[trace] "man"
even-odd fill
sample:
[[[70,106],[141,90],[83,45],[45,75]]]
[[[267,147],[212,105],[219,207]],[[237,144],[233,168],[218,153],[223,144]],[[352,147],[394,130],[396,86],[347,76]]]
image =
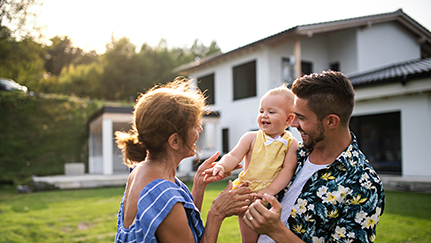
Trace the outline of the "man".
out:
[[[311,74],[297,79],[292,86],[292,90],[295,95],[294,111],[295,117],[291,125],[297,128],[301,135],[303,141],[298,151],[298,166],[294,176],[286,189],[286,194],[280,203],[273,197],[266,194],[263,200],[267,200],[273,207],[269,210],[263,206],[259,200],[255,201],[244,215],[244,220],[248,227],[260,234],[258,243],[275,242],[373,242],[376,236],[376,226],[383,211],[385,197],[382,183],[364,155],[359,149],[355,135],[349,131],[349,123],[354,105],[354,90],[349,80],[340,72],[327,71],[319,74]]]

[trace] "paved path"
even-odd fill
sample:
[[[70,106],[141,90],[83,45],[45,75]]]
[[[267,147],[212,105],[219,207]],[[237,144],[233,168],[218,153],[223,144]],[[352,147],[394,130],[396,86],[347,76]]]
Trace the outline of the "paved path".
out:
[[[125,186],[127,180],[128,174],[98,175],[100,174],[86,174],[82,175],[59,175],[55,176],[33,177],[34,182],[45,182],[56,186],[61,189],[95,188],[97,187],[112,186]],[[431,193],[431,177],[406,177],[390,175],[380,175],[386,191],[407,191]],[[176,174],[181,180],[185,181],[192,180],[194,175],[193,172],[189,174],[180,172]]]

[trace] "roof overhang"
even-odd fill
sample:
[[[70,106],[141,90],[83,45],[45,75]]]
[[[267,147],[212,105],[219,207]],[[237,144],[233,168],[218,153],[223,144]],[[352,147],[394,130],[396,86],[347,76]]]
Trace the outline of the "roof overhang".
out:
[[[317,34],[326,33],[339,30],[353,28],[369,28],[376,24],[395,21],[399,23],[414,34],[417,38],[418,43],[421,44],[422,49],[431,56],[431,33],[425,28],[407,15],[400,9],[394,12],[368,16],[360,17],[328,22],[297,26],[244,46],[223,54],[221,52],[178,67],[173,70],[177,74],[186,76],[190,73],[221,63],[227,60],[250,52],[254,52],[259,49],[264,45],[269,45],[273,46],[302,38],[311,37]]]

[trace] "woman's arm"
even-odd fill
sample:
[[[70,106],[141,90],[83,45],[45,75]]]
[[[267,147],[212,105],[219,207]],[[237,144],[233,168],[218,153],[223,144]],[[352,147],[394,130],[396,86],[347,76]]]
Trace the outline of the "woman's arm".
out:
[[[200,211],[202,205],[204,193],[207,185],[210,183],[217,182],[231,175],[231,172],[226,172],[220,177],[212,177],[204,179],[205,177],[204,171],[211,168],[215,165],[214,161],[218,158],[219,154],[219,152],[217,152],[209,158],[202,163],[199,167],[195,175],[194,180],[192,191],[192,195],[194,200],[195,205]],[[238,169],[242,168],[242,165],[238,165],[233,169]]]
[[[191,193],[192,194],[195,206],[201,211],[201,209],[203,201],[204,194],[206,187],[211,181],[204,181],[204,176],[203,172],[207,169],[211,168],[214,166],[213,162],[218,158],[219,154],[219,152],[217,152],[209,158],[202,163],[198,168],[195,174],[193,185]]]
[[[253,197],[251,194],[251,189],[247,187],[241,187],[232,191],[233,184],[230,180],[228,186],[214,199],[208,214],[205,228],[201,243],[216,242],[222,222],[227,217],[244,213],[247,209],[250,204]]]
[[[169,243],[174,242],[183,243],[189,243],[194,242],[194,238],[191,230],[188,224],[187,215],[186,217],[186,212],[182,203],[178,202],[173,206],[171,210],[162,222],[158,227],[156,231],[156,235],[158,242],[162,243],[164,242]]]

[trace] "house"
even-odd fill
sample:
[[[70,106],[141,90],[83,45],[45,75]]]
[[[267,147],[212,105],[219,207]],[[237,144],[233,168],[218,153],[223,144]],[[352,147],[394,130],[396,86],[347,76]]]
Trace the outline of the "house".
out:
[[[356,93],[356,104],[350,126],[357,137],[361,148],[377,171],[384,174],[393,174],[405,176],[431,177],[431,159],[426,153],[431,147],[431,49],[431,33],[400,9],[394,12],[328,22],[297,26],[223,54],[219,53],[176,68],[175,72],[193,79],[201,90],[206,90],[210,107],[219,116],[204,120],[204,130],[198,141],[198,146],[202,151],[202,156],[206,157],[216,151],[227,153],[245,132],[258,129],[256,118],[260,97],[268,90],[287,82],[292,83],[299,75],[331,69],[343,72],[353,83]],[[301,139],[296,129],[290,128],[295,137]]]
[[[131,127],[131,123],[133,120],[133,114],[132,116],[133,107],[123,107],[105,106],[93,114],[88,121],[89,131],[89,169],[88,167],[89,174],[101,174],[105,175],[120,174],[128,174],[128,169],[123,163],[121,151],[118,148],[114,140],[114,131],[128,131]]]

